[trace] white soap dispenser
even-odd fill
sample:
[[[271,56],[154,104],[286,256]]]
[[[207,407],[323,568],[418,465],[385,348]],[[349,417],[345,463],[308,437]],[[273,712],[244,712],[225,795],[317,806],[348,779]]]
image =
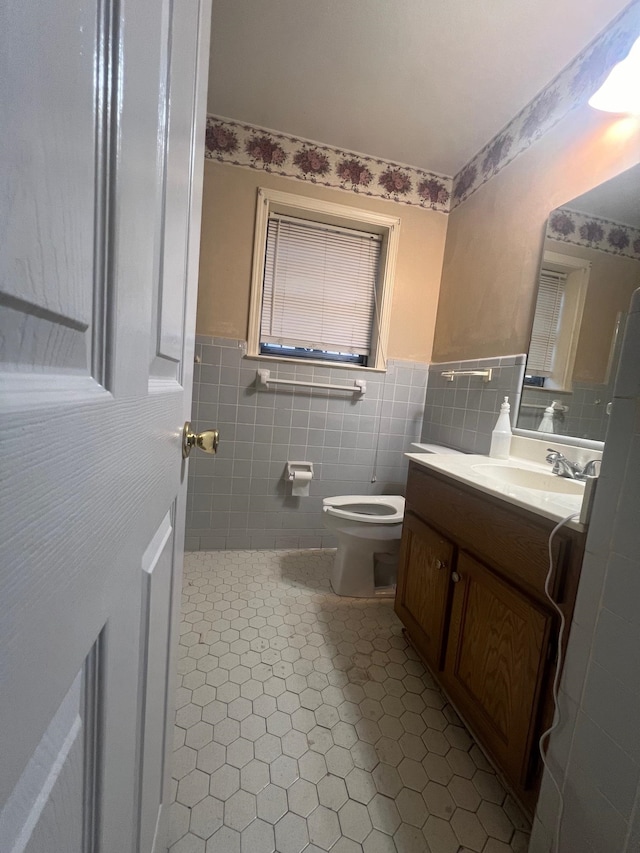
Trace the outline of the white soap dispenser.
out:
[[[492,434],[489,456],[494,458],[505,459],[509,458],[510,447],[512,435],[509,413],[510,413],[510,406],[506,395],[504,401],[501,405],[499,416]]]
[[[555,412],[555,401],[545,409],[543,417],[537,431],[549,433],[554,433],[554,422],[553,420]]]

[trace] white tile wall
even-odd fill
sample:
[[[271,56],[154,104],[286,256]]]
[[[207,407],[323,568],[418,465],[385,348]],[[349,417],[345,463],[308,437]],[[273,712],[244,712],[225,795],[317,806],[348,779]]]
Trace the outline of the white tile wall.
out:
[[[514,427],[520,399],[526,355],[520,354],[511,356],[443,363],[430,364],[421,441],[445,445],[467,452],[485,454],[489,452],[491,433],[495,425],[504,396],[509,396]],[[491,381],[485,382],[481,377],[461,376],[450,381],[441,375],[443,371],[485,369],[490,367],[493,372]]]
[[[564,797],[558,853],[636,853],[640,848],[640,424],[640,291],[636,291],[624,338],[612,412],[591,526],[562,685],[563,696],[570,696],[572,701],[562,703],[564,722],[558,734],[552,737],[550,748],[558,760],[555,765]],[[549,777],[545,775],[531,842],[531,853],[548,853],[555,849],[554,842],[561,805]]]
[[[197,430],[218,427],[222,443],[215,459],[194,451],[190,458],[186,547],[191,549],[332,547],[335,543],[322,524],[321,506],[323,497],[342,494],[402,494],[406,479],[406,461],[403,454],[420,435],[427,377],[427,364],[389,360],[387,373],[368,373],[356,370],[244,359],[243,341],[197,337],[196,353],[201,359],[194,372],[193,423]],[[366,378],[367,392],[361,400],[348,393],[277,386],[268,389],[256,387],[256,370],[269,367],[273,377],[331,382],[347,386],[356,378]],[[315,464],[309,497],[293,498],[283,476],[287,460],[307,460]],[[375,467],[376,483],[371,482]]]

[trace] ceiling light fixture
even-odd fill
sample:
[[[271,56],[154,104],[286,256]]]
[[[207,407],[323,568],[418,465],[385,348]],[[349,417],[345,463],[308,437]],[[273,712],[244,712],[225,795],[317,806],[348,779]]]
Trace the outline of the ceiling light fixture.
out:
[[[635,42],[626,58],[615,65],[602,85],[591,97],[588,102],[591,107],[603,111],[614,113],[627,113],[640,114],[640,36]]]

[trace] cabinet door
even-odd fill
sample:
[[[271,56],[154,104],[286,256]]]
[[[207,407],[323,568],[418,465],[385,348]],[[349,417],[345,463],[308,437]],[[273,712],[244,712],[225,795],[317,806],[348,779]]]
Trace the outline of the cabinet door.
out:
[[[514,784],[526,788],[530,753],[534,740],[537,711],[546,661],[552,617],[536,603],[461,550],[458,557],[443,683],[469,724]]]
[[[404,520],[395,608],[397,614],[408,630],[413,642],[429,664],[435,669],[441,668],[448,593],[452,563],[453,545],[409,511]]]

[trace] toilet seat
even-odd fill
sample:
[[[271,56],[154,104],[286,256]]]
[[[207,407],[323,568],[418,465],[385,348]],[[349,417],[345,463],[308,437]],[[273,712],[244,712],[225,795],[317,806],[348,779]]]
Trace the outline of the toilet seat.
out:
[[[405,504],[405,499],[401,496],[375,496],[347,495],[327,498],[323,499],[323,511],[338,518],[365,524],[398,524],[403,521]]]

